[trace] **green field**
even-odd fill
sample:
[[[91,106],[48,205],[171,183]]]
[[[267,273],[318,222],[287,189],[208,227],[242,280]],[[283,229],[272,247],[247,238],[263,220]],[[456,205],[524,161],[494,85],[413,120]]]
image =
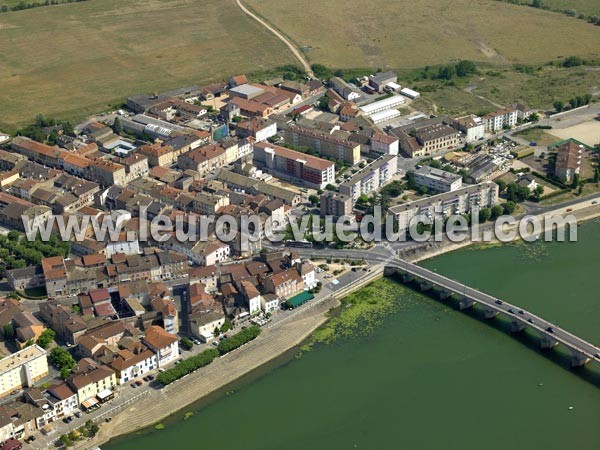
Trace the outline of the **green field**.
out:
[[[307,48],[306,54],[311,61],[338,68],[354,67],[393,68],[411,68],[448,62],[462,58],[497,64],[545,62],[573,54],[596,58],[600,52],[600,34],[597,26],[556,13],[489,0],[421,0],[417,2],[402,0],[376,0],[366,3],[359,0],[333,1],[303,0],[301,9],[293,0],[245,0],[253,9],[289,36],[297,45]]]
[[[293,56],[276,38],[237,9],[233,3],[216,0],[193,1],[185,0],[91,0],[84,2],[0,14],[0,128],[11,129],[32,119],[38,112],[70,119],[103,109],[135,93],[158,91],[193,83],[207,83],[240,72],[268,69],[282,64],[295,63]]]

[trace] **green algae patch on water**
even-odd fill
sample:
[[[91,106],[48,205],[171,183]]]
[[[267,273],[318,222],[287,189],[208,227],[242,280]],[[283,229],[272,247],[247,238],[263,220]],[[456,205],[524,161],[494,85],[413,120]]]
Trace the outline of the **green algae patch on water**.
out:
[[[159,423],[154,426],[154,427],[156,430],[160,430],[165,429],[165,425],[161,423]]]
[[[394,281],[387,279],[381,279],[342,299],[340,306],[330,313],[330,319],[313,333],[311,341],[301,347],[301,351],[308,351],[314,343],[331,343],[341,338],[347,339],[371,335],[381,323],[386,315],[396,312],[401,306],[398,297],[399,290],[405,292],[408,299],[412,293]]]

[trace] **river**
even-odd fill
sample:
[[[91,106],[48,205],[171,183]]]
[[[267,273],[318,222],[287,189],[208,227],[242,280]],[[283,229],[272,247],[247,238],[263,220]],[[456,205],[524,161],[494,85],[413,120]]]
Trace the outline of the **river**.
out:
[[[327,344],[317,344],[298,359],[291,357],[229,388],[227,392],[184,409],[189,414],[164,421],[164,429],[151,429],[137,435],[126,436],[104,446],[105,450],[152,450],[200,448],[226,450],[458,449],[600,449],[600,392],[597,381],[600,370],[597,363],[573,372],[560,361],[558,349],[543,353],[535,349],[535,340],[529,334],[515,339],[498,327],[456,310],[447,304],[413,292],[391,280],[382,280],[377,289],[394,292],[397,308],[364,336],[345,336]],[[481,249],[465,249],[425,261],[423,265],[535,312],[594,342],[600,342],[600,282],[598,258],[600,251],[600,223],[590,222],[579,228],[579,243],[541,243],[510,245]]]

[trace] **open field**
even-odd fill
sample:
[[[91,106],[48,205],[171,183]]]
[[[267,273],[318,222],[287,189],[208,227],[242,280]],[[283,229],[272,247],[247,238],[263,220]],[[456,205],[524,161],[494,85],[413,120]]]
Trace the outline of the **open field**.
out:
[[[552,144],[560,140],[554,136],[548,133],[553,130],[546,130],[538,128],[531,128],[516,133],[515,135],[521,138],[531,142],[535,142],[541,146],[547,146]]]
[[[289,50],[269,32],[241,12],[232,1],[206,0],[201,2],[184,0],[89,0],[91,1],[0,14],[0,128],[10,129],[29,121],[39,112],[66,118],[76,117],[107,108],[132,94],[157,91],[194,83],[207,83],[237,72],[257,71],[296,62]]]
[[[358,67],[390,68],[419,67],[447,62],[461,58],[500,64],[545,62],[567,55],[596,56],[600,53],[600,34],[597,27],[561,14],[489,0],[421,0],[417,2],[402,0],[378,0],[366,3],[359,0],[333,1],[304,0],[301,5],[291,0],[246,0],[246,4],[291,38],[299,47],[309,47],[306,54],[311,61],[337,68]]]
[[[581,124],[562,129],[556,128],[548,131],[551,135],[555,136],[560,140],[571,138],[573,138],[583,143],[592,147],[600,143],[600,120],[592,120]]]
[[[535,109],[551,108],[554,101],[559,99],[567,103],[570,98],[587,94],[600,95],[600,67],[588,67],[562,68],[545,66],[531,73],[521,73],[511,69],[483,71],[482,76],[471,81],[471,85],[475,87],[473,93],[502,104],[508,104],[518,101],[523,101]],[[598,44],[600,49],[600,30],[598,30]]]

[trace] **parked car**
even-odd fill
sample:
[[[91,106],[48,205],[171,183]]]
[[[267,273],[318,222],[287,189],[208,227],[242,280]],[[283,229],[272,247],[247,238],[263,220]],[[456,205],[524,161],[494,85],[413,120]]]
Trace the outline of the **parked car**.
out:
[[[134,382],[129,385],[133,388],[136,388],[137,386],[135,382]]]
[[[140,380],[136,380],[135,383],[137,386],[140,386],[144,383]]]

